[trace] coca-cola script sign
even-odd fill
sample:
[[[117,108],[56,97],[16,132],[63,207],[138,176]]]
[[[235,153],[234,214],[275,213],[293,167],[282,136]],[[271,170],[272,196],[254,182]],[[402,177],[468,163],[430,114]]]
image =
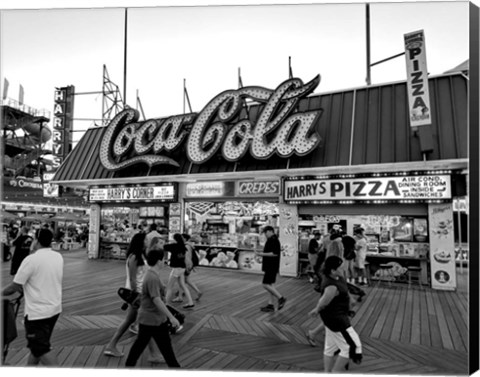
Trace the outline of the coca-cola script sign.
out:
[[[101,143],[100,154],[101,163],[109,170],[119,170],[138,163],[144,163],[150,166],[165,164],[179,167],[179,163],[167,155],[185,143],[188,158],[192,163],[201,164],[207,161],[220,150],[223,157],[228,161],[234,162],[239,160],[249,151],[250,155],[257,159],[266,159],[275,154],[281,157],[289,157],[294,154],[301,156],[309,153],[317,147],[320,137],[315,130],[316,121],[320,116],[321,110],[302,112],[294,112],[300,100],[313,92],[320,82],[319,75],[305,85],[299,78],[293,78],[285,81],[274,90],[253,86],[224,91],[211,100],[199,114],[190,114],[173,116],[162,120],[152,119],[138,123],[139,113],[133,109],[127,109],[115,116],[108,126]],[[245,119],[238,121],[237,117],[248,99],[265,104],[255,122]]]

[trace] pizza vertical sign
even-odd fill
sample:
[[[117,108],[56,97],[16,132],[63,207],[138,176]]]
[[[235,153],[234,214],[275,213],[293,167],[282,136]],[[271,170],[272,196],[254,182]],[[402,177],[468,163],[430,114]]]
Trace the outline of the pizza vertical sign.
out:
[[[431,115],[427,68],[425,39],[423,30],[410,33],[404,35],[407,76],[407,86],[409,109],[409,117],[411,127],[423,126],[431,124]]]

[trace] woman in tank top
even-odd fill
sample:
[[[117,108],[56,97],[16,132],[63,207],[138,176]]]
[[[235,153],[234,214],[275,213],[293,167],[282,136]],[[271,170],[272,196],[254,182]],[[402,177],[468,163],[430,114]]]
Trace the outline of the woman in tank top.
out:
[[[143,280],[146,270],[145,259],[144,261],[145,253],[144,243],[145,239],[145,233],[138,233],[133,236],[126,253],[126,280],[125,287],[135,291],[141,293]],[[117,343],[129,327],[134,324],[137,316],[138,308],[137,302],[132,303],[134,304],[128,306],[126,316],[124,320],[120,325],[110,341],[107,345],[104,352],[105,355],[115,357],[122,357],[124,354],[117,349]]]

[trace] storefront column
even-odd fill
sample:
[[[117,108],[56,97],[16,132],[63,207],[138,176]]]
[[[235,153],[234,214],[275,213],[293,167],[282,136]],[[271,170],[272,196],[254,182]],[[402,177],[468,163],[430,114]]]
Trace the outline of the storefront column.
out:
[[[453,203],[445,203],[441,204],[429,204],[429,225],[431,273],[432,288],[442,290],[455,290],[457,285],[456,276],[456,268],[454,244]]]
[[[92,204],[90,207],[90,219],[89,228],[88,251],[88,259],[97,259],[99,256],[99,248],[100,234],[99,236],[100,229],[101,207],[97,204]]]
[[[299,256],[298,251],[298,210],[296,205],[279,204],[279,210],[280,214],[279,221],[279,239],[281,244],[280,275],[285,276],[296,277],[298,274],[298,260]]]

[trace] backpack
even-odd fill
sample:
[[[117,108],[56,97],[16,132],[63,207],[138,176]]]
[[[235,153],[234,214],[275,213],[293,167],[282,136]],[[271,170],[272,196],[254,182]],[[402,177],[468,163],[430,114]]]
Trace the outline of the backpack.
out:
[[[191,254],[191,259],[193,267],[195,267],[199,265],[199,258],[194,246],[188,245],[190,246]]]

